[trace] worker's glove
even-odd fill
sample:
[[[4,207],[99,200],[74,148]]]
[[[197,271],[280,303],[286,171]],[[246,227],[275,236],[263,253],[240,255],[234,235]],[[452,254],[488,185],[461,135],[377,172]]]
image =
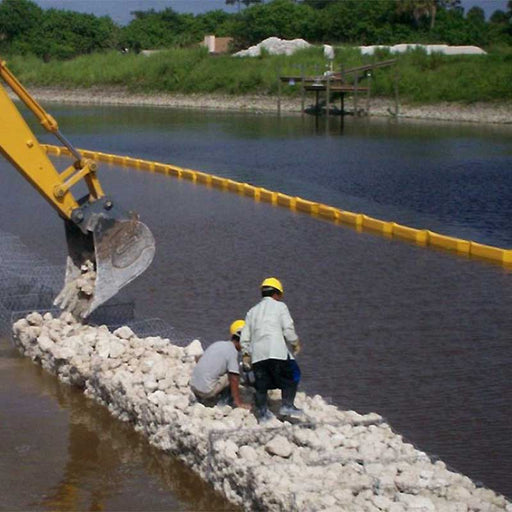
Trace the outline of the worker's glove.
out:
[[[299,340],[297,340],[292,346],[292,352],[294,356],[298,355],[300,353],[302,346],[301,348],[301,344]]]
[[[246,372],[250,370],[251,368],[251,356],[248,354],[244,354],[242,357],[242,363],[243,367]]]

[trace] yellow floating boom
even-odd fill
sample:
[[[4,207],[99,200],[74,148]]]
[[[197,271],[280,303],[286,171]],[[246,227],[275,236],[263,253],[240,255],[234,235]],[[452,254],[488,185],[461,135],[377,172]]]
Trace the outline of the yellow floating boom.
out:
[[[263,188],[202,172],[162,163],[80,149],[81,153],[87,158],[120,166],[128,167],[152,172],[156,172],[242,195],[252,198],[256,201],[261,201],[322,218],[335,223],[350,226],[359,231],[372,232],[391,238],[403,240],[422,246],[445,250],[467,257],[497,263],[506,266],[512,266],[512,250],[482,244],[475,242],[439,234],[428,230],[422,230],[401,225],[394,222],[383,221],[363,214],[342,210],[331,206],[297,197],[291,196]],[[71,155],[67,148],[49,145],[42,145],[48,153],[54,155]]]

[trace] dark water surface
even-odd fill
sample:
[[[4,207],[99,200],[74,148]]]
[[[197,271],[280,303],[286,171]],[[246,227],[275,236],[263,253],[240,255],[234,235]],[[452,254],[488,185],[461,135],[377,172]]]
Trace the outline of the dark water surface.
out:
[[[305,347],[299,361],[303,369],[303,390],[328,396],[337,406],[362,412],[375,411],[385,416],[394,428],[424,450],[437,455],[458,470],[511,497],[512,450],[510,392],[512,354],[511,273],[503,268],[367,234],[231,194],[158,175],[102,165],[100,177],[104,188],[128,208],[137,210],[156,236],[157,254],[150,269],[121,293],[121,298],[134,298],[138,317],[160,317],[181,331],[200,337],[206,343],[226,338],[228,326],[258,300],[258,284],[269,274],[282,278],[287,302]],[[311,119],[196,113],[157,109],[72,108],[55,106],[50,109],[69,138],[79,147],[161,161],[209,172],[386,219],[507,248],[512,246],[512,130],[508,127],[346,120],[342,135],[335,119],[328,130]],[[151,485],[168,494],[167,510],[176,498],[182,507],[197,508],[195,501],[180,501],[179,491],[171,484],[176,474],[163,478],[147,468],[156,455],[137,440],[137,458],[124,460],[134,438],[125,427],[96,409],[47,375],[6,351],[0,363],[9,365],[10,392],[1,394],[0,446],[25,446],[18,424],[27,409],[43,418],[51,416],[53,435],[48,437],[30,421],[24,434],[38,439],[34,465],[38,468],[51,456],[51,472],[44,473],[47,481],[61,481],[70,464],[99,468],[98,461],[89,461],[87,449],[72,452],[65,442],[73,428],[77,446],[85,442],[92,428],[74,429],[73,416],[86,415],[99,443],[107,435],[121,448],[113,457],[121,462],[109,495],[119,496],[115,505],[107,500],[107,509],[122,509],[124,505],[157,510],[160,498]],[[8,192],[0,206],[0,228],[18,234],[30,248],[53,263],[64,262],[65,246],[61,221],[29,185],[1,161],[2,188]],[[46,503],[34,472],[27,475],[20,470],[19,478],[34,489],[33,503]],[[106,478],[104,472],[89,471],[89,491]],[[13,454],[0,457],[0,463],[12,469]],[[25,400],[27,378],[33,391]],[[68,396],[60,406],[59,393]],[[167,467],[160,457],[157,468]],[[158,503],[145,505],[149,497]]]

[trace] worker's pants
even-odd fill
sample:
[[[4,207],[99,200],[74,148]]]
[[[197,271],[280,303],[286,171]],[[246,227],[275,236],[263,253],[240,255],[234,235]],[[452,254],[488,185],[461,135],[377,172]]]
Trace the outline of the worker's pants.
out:
[[[203,392],[196,389],[192,386],[192,390],[196,396],[201,399],[209,399],[213,398],[226,388],[229,386],[229,378],[227,373],[222,375],[221,375],[215,383],[212,389],[208,392]]]
[[[254,386],[256,390],[255,399],[255,404],[258,411],[264,412],[267,408],[267,391],[270,389],[282,389],[282,404],[288,406],[292,406],[296,395],[298,383],[294,368],[290,363],[291,359],[284,360],[272,359],[267,360],[259,361],[253,364],[253,369],[255,378],[255,382]]]

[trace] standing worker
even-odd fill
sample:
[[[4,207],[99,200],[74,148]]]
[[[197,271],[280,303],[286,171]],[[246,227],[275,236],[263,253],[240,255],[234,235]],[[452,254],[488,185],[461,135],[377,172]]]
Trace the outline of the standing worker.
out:
[[[265,279],[261,285],[262,300],[248,311],[246,316],[245,325],[241,333],[241,341],[244,366],[251,364],[254,372],[256,393],[255,397],[256,413],[259,422],[266,422],[273,417],[267,406],[267,390],[281,388],[282,396],[282,404],[279,410],[279,415],[286,416],[297,416],[302,414],[302,410],[295,407],[294,402],[300,376],[300,372],[293,356],[298,354],[301,348],[300,342],[295,330],[293,320],[285,303],[281,301],[283,293],[283,286],[277,278],[271,277]]]
[[[192,390],[200,402],[216,401],[220,399],[241,408],[250,409],[252,405],[242,402],[240,397],[239,382],[239,365],[238,354],[241,350],[240,339],[240,333],[245,324],[244,320],[235,320],[230,327],[231,341],[218,341],[209,346],[199,360],[193,371],[190,384]]]

